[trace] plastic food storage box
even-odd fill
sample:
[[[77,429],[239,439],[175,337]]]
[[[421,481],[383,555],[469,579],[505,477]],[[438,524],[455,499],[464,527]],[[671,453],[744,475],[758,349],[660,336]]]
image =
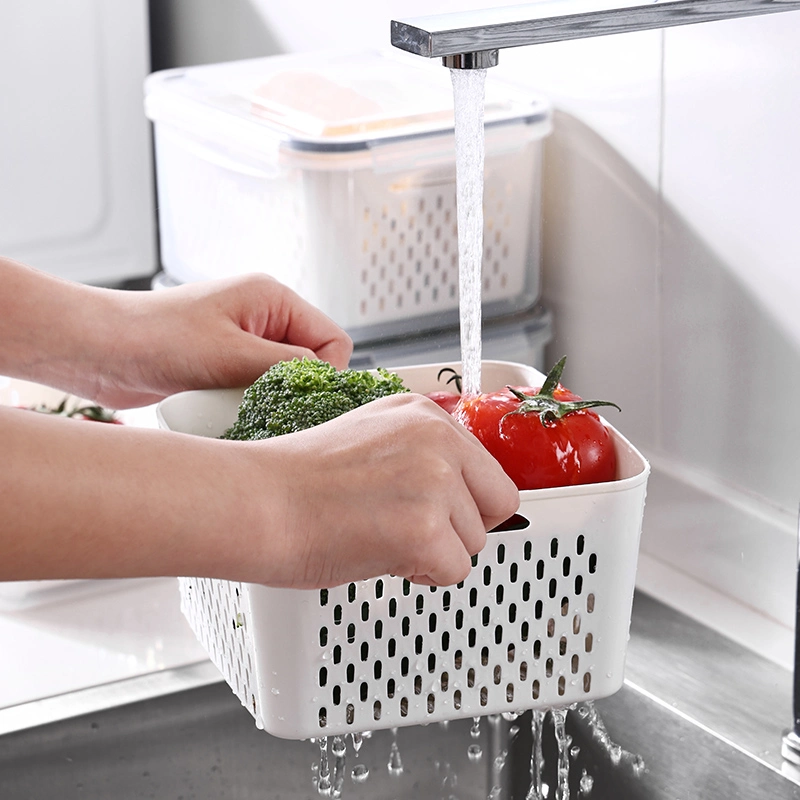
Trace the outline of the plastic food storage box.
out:
[[[145,83],[145,109],[154,126],[162,264],[170,280],[180,283],[253,271],[266,271],[326,312],[358,341],[457,322],[458,282],[453,94],[448,70],[431,64],[406,63],[400,55],[374,53],[298,54],[165,71],[151,75]],[[540,215],[542,141],[551,129],[551,109],[544,100],[489,76],[486,88],[484,318],[504,315],[532,306],[539,295]]]
[[[389,575],[320,591],[283,589],[211,579],[181,578],[182,608],[196,634],[257,725],[278,736],[298,739],[530,709],[562,706],[612,695],[622,686],[643,509],[649,465],[633,446],[612,427],[619,462],[617,481],[600,484],[520,492],[520,509],[510,529],[491,533],[468,578],[457,586],[428,588]],[[241,390],[192,391],[163,400],[158,409],[160,424],[169,430],[217,437],[235,420]],[[484,362],[483,386],[487,391],[509,384],[541,385],[544,376],[527,366],[505,362]],[[427,392],[437,388],[437,373],[442,366],[460,367],[458,362],[396,369],[412,391]]]
[[[481,326],[482,353],[483,359],[511,361],[533,366],[538,369],[545,369],[545,348],[553,336],[552,316],[548,309],[539,306],[517,314],[485,321]],[[390,363],[396,367],[459,360],[461,353],[460,328],[454,327],[443,330],[427,331],[415,335],[381,341],[360,343],[355,347],[350,360],[350,367],[360,369],[371,369]]]

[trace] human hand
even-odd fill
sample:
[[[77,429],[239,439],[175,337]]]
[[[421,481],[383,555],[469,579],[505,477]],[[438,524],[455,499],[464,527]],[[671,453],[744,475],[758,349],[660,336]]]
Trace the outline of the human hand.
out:
[[[237,550],[247,553],[246,575],[240,579],[296,588],[321,588],[385,574],[399,575],[421,584],[450,585],[465,579],[471,567],[470,557],[484,548],[487,531],[511,516],[520,504],[516,487],[475,437],[429,400],[416,394],[403,394],[376,400],[318,427],[263,442],[236,443],[249,451],[251,484],[244,494],[263,503],[263,530],[271,531],[269,538],[254,530],[249,536],[246,550],[237,542]],[[280,461],[280,475],[266,475],[258,460],[267,452]]]
[[[279,361],[302,357],[324,359],[339,368],[347,367],[352,350],[351,339],[338,325],[290,289],[264,274],[253,274],[235,278],[195,283],[156,292],[113,292],[112,307],[117,329],[97,381],[85,390],[84,395],[112,408],[124,408],[152,403],[176,392],[191,389],[248,386],[268,368]]]

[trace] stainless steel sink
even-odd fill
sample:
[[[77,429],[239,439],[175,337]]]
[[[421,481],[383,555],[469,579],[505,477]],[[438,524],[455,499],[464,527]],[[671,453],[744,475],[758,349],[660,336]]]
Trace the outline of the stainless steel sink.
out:
[[[646,768],[638,775],[626,758],[616,765],[577,710],[568,713],[567,728],[578,754],[571,761],[571,797],[590,800],[667,799],[735,800],[739,798],[800,798],[797,776],[780,762],[780,734],[790,719],[791,674],[641,594],[636,598],[626,685],[617,695],[595,704],[613,741],[626,750],[643,758]],[[199,686],[87,713],[0,735],[0,799],[170,798],[181,800],[213,798],[317,799],[314,779],[319,747],[313,743],[281,740],[259,731],[224,682],[207,683],[210,672],[201,668]],[[513,720],[482,720],[479,740],[470,736],[471,721],[400,729],[396,739],[405,770],[400,777],[388,771],[392,732],[377,732],[365,741],[357,757],[349,744],[342,797],[400,800],[406,798],[485,799],[496,786],[501,797],[525,800],[530,780],[530,713]],[[545,724],[545,783],[555,786],[555,742],[549,717]],[[353,783],[349,774],[356,763],[365,764],[371,772],[365,783]],[[580,793],[579,780],[585,771],[594,780],[590,793]],[[466,751],[477,742],[484,752],[480,760],[473,760]],[[98,706],[96,692],[88,702]]]
[[[311,742],[281,740],[256,729],[250,716],[223,682],[15,733],[0,738],[0,796],[5,800],[52,798],[89,800],[135,798],[199,800],[207,798],[254,798],[276,800],[317,797],[312,767],[318,759],[318,747]],[[465,752],[472,741],[468,723],[400,730],[397,744],[404,766],[403,775],[391,776],[387,767],[391,745],[391,732],[379,732],[363,743],[357,761],[351,744],[347,751],[344,797],[405,798],[440,797],[446,782],[458,798],[486,798],[488,757],[473,763]],[[349,774],[356,762],[366,764],[371,772],[364,784],[353,783]],[[486,747],[489,725],[485,723],[480,743]]]

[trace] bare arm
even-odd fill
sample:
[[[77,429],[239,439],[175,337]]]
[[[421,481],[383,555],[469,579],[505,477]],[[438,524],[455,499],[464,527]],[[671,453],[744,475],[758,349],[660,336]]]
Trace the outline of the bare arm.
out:
[[[0,409],[0,579],[182,575],[208,576],[309,588],[390,573],[429,583],[453,583],[466,577],[470,557],[484,546],[486,531],[514,512],[519,499],[515,487],[475,438],[432,402],[417,395],[399,395],[377,401],[314,429],[264,442],[228,442],[178,434],[54,418],[21,409]],[[305,355],[346,367],[353,344],[337,325],[285,287],[263,275],[155,292],[119,292],[61,281],[11,261],[0,258],[0,373],[40,381],[118,409],[146,404],[185,389],[247,385],[277,361]]]
[[[476,439],[430,401],[418,395],[399,395],[379,400],[314,429],[263,442],[230,442],[165,432],[58,419],[19,409],[0,409],[0,433],[4,455],[0,465],[0,579],[95,578],[176,575],[210,576],[300,588],[318,588],[390,573],[433,584],[451,584],[463,579],[470,569],[469,556],[483,548],[487,530],[512,514],[519,503],[515,487]]]
[[[340,368],[347,367],[353,344],[339,326],[282,284],[264,275],[198,283],[158,292],[127,292],[93,287],[62,280],[0,256],[0,374],[41,382],[117,409],[145,405],[181,390],[249,385],[272,364],[298,356],[318,357]]]

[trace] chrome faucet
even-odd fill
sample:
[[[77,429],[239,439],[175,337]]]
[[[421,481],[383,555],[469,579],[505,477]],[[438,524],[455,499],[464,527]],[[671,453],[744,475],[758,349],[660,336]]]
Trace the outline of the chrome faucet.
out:
[[[515,6],[437,15],[391,21],[391,44],[408,52],[430,58],[441,57],[445,66],[460,69],[487,68],[498,64],[499,49],[668,27],[766,14],[800,9],[800,0],[653,0],[646,4],[639,0],[543,0],[538,2]]]

